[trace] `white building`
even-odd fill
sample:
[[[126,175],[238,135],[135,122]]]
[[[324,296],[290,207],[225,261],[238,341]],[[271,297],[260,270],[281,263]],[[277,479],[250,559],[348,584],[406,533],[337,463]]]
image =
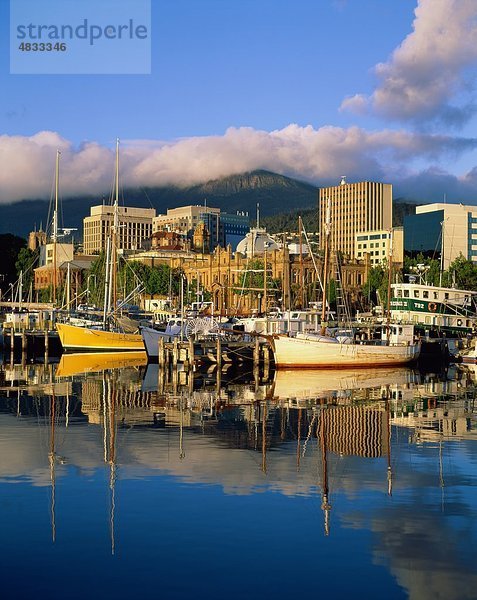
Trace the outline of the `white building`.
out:
[[[404,222],[404,246],[406,253],[413,255],[421,252],[425,255],[438,257],[442,254],[442,266],[445,271],[449,266],[459,255],[477,263],[477,206],[454,204],[435,203],[416,207],[416,214],[405,217]]]
[[[390,251],[390,240],[392,237],[392,259],[394,263],[403,263],[403,227],[392,229],[392,235],[390,230],[381,230],[365,231],[355,234],[355,257],[359,260],[363,260],[367,253],[370,258],[370,264],[374,266],[381,264],[389,259]]]

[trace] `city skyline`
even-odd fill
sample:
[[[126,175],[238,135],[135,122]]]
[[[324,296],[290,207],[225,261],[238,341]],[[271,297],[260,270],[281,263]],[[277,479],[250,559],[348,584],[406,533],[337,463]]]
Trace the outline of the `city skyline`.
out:
[[[217,0],[165,2],[152,1],[152,75],[9,75],[8,1],[0,2],[3,51],[1,55],[0,153],[7,168],[0,174],[0,203],[50,196],[56,148],[62,150],[62,196],[107,192],[114,174],[114,138],[121,137],[121,178],[123,186],[189,185],[255,169],[265,169],[323,186],[338,183],[340,175],[348,175],[348,181],[374,180],[392,184],[397,194],[428,201],[477,202],[477,170],[473,79],[477,65],[476,31],[477,7],[472,0],[361,0],[296,1],[267,0],[227,3]]]

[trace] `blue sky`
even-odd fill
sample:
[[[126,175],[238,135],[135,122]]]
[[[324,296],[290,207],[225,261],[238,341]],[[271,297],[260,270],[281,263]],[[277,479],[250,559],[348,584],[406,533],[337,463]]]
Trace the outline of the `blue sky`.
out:
[[[119,136],[125,145],[125,184],[191,183],[253,168],[267,168],[319,184],[328,184],[344,173],[353,180],[368,178],[389,181],[409,195],[432,197],[447,192],[449,199],[477,201],[475,163],[474,81],[477,53],[471,45],[477,11],[473,0],[152,0],[152,75],[9,75],[9,2],[0,0],[0,88],[0,152],[11,166],[6,175],[0,175],[0,201],[49,194],[50,162],[57,146],[64,151],[65,194],[86,191],[76,181],[87,180],[94,194],[105,186],[115,137]],[[23,171],[18,163],[20,151],[34,176],[22,187],[12,179]],[[444,28],[448,29],[436,44],[444,52],[434,51],[428,42]],[[104,164],[104,171],[92,177],[90,165]],[[397,58],[392,55],[405,42],[407,46]],[[80,169],[90,169],[88,178]],[[379,71],[378,63],[388,65]]]

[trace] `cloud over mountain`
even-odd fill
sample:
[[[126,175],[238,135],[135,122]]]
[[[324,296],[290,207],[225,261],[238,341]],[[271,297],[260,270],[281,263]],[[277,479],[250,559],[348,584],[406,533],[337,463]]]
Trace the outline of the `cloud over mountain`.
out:
[[[438,121],[460,127],[472,117],[476,109],[472,99],[471,88],[471,77],[476,75],[477,47],[477,3],[473,0],[418,0],[412,31],[394,51],[387,62],[377,64],[374,70],[379,83],[370,97],[359,94],[346,98],[341,105],[341,109],[348,109],[360,114],[371,110],[385,117],[398,120],[419,122],[426,121]],[[451,104],[453,99],[457,99],[458,105]]]
[[[270,132],[246,128],[230,128],[221,136],[192,137],[170,142],[147,140],[126,141],[121,145],[120,156],[121,183],[123,187],[173,185],[183,187],[230,175],[257,169],[264,169],[319,184],[334,182],[344,173],[351,179],[376,179],[396,182],[419,176],[420,172],[414,168],[416,161],[426,161],[431,165],[443,158],[455,157],[477,147],[477,139],[390,130],[369,132],[358,127],[343,128],[327,126],[317,129],[292,124],[282,129]],[[61,151],[60,174],[62,196],[107,194],[112,186],[114,171],[114,150],[94,142],[87,142],[78,147],[54,132],[44,131],[29,137],[0,135],[0,159],[4,167],[0,173],[0,202],[10,202],[28,198],[50,198],[53,183],[56,148]],[[475,175],[468,174],[468,183],[475,180]]]

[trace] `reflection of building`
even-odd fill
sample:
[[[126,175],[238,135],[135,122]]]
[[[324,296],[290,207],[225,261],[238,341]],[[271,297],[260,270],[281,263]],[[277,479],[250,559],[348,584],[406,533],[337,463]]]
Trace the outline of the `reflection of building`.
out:
[[[141,248],[143,243],[152,236],[152,223],[156,213],[155,209],[149,209],[129,207],[118,207],[119,229],[117,236],[117,242],[119,250],[135,250]],[[84,218],[83,222],[84,230],[83,241],[84,253],[89,254],[99,253],[106,248],[106,241],[109,236],[114,217],[114,207],[110,205],[92,206],[89,217]]]
[[[331,247],[334,251],[341,252],[346,256],[352,259],[356,259],[355,250],[355,235],[359,232],[389,230],[392,226],[392,185],[368,181],[349,184],[343,181],[340,185],[326,188],[321,188],[319,197],[321,245],[324,246],[324,237],[327,200],[331,200]]]
[[[435,203],[430,205],[416,206],[416,215],[409,215],[404,218],[404,246],[405,252],[414,255],[421,252],[425,255],[434,257],[444,252],[443,268],[448,270],[449,264],[461,254],[464,258],[477,262],[477,207],[458,204],[451,204]]]
[[[324,425],[326,433],[326,445],[328,450],[343,455],[351,455],[371,458],[385,456],[389,450],[389,434],[386,410],[363,406],[338,406],[322,410],[320,414],[320,428]]]

